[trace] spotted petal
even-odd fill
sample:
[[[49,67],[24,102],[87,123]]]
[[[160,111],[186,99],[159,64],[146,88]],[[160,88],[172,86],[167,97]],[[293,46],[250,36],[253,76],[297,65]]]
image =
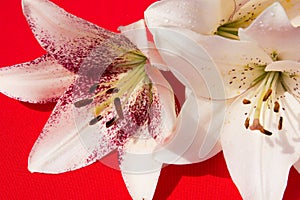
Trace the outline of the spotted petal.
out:
[[[230,98],[235,97],[239,95],[248,89],[256,78],[261,76],[264,72],[264,68],[267,64],[272,62],[271,58],[257,45],[254,43],[243,41],[228,40],[228,39],[217,36],[202,36],[198,35],[196,39],[199,44],[203,46],[210,56],[215,64],[216,68],[220,71],[225,88],[226,98]]]
[[[244,113],[249,111],[248,106],[242,106],[241,102],[247,95],[239,97],[232,105],[229,109],[227,114],[223,132],[221,136],[221,143],[227,165],[232,178],[244,199],[282,199],[285,188],[287,183],[288,175],[291,166],[299,159],[300,153],[299,138],[300,140],[299,130],[298,121],[300,110],[299,102],[286,92],[281,104],[286,110],[283,117],[284,122],[282,131],[277,131],[271,136],[266,136],[258,131],[251,131],[244,127],[244,123],[245,117]],[[264,120],[268,123],[275,123],[269,119]],[[267,110],[265,116],[269,116],[271,111]]]
[[[137,133],[126,143],[124,147],[120,149],[120,168],[121,168],[124,181],[133,199],[152,199],[154,194],[161,168],[163,162],[156,161],[153,157],[154,149],[159,145],[160,140],[166,137],[169,137],[172,132],[176,116],[175,111],[174,95],[171,87],[158,70],[148,65],[146,68],[147,73],[153,84],[153,88],[155,92],[154,96],[158,96],[151,107],[150,112],[150,121],[147,129],[139,129],[144,133]]]
[[[35,144],[29,156],[28,167],[31,172],[55,173],[59,173],[77,169],[83,167],[92,163],[99,159],[111,151],[113,147],[109,145],[108,138],[106,138],[104,133],[101,141],[98,134],[102,131],[98,126],[89,126],[89,121],[94,117],[92,112],[86,112],[76,115],[74,108],[73,96],[74,88],[72,84],[62,97],[61,97],[53,111],[41,134]],[[99,146],[94,146],[95,134],[97,137]],[[102,151],[95,151],[100,147]],[[76,117],[80,117],[81,120],[76,120]]]
[[[233,12],[235,8],[235,4],[233,0],[226,1],[218,0],[192,0],[188,1],[172,0],[166,0],[164,1],[160,1],[153,4],[145,11],[145,16],[146,22],[148,27],[153,28],[161,27],[166,26],[172,26],[189,29],[202,34],[213,34],[221,23],[228,20]]]
[[[64,92],[74,80],[75,76],[74,73],[70,72],[57,62],[51,55],[45,55],[33,61],[24,63],[9,67],[5,67],[0,69],[0,91],[8,96],[22,101],[34,103],[38,103],[51,102],[57,100]]]
[[[298,51],[296,50],[300,48],[300,28],[293,27],[283,7],[279,3],[275,3],[268,8],[246,29],[242,29],[239,31],[240,39],[243,40],[253,41],[257,43],[270,55],[275,52],[280,60],[291,60],[298,61],[300,58]]]
[[[115,34],[75,16],[67,12],[53,3],[47,0],[23,0],[23,11],[36,38],[42,47],[56,58],[58,62],[68,69],[76,72],[83,59],[89,54],[90,50],[107,39],[114,36]]]

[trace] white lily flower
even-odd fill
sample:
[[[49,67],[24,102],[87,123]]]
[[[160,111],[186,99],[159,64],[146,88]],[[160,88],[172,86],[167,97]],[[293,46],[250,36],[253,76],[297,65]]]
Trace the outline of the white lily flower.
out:
[[[0,91],[13,98],[23,101],[38,103],[59,100],[29,156],[28,169],[32,172],[51,173],[55,174],[77,169],[95,162],[107,155],[114,150],[118,150],[120,167],[124,180],[133,199],[152,199],[163,163],[153,159],[151,155],[164,138],[170,137],[175,121],[175,108],[174,95],[170,86],[158,70],[150,65],[148,59],[136,46],[146,49],[148,44],[143,20],[123,28],[122,32],[137,28],[143,28],[134,34],[115,34],[68,13],[48,0],[22,0],[23,11],[36,38],[42,47],[47,51],[47,55],[30,62],[0,69]],[[153,56],[157,54],[150,54],[156,62],[160,59]],[[128,36],[131,40],[124,36]]]
[[[193,0],[189,1],[169,0],[162,0],[151,5],[145,12],[145,21],[154,38],[155,44],[166,63],[170,66],[168,70],[172,71],[176,75],[180,70],[180,76],[176,76],[185,86],[195,93],[192,97],[197,97],[197,105],[202,114],[200,118],[208,119],[209,120],[205,123],[200,119],[201,127],[188,131],[191,133],[197,132],[193,145],[189,146],[190,151],[186,151],[185,155],[181,155],[180,159],[176,161],[175,156],[182,152],[182,148],[177,147],[181,144],[182,139],[178,139],[178,146],[174,140],[172,145],[165,146],[166,153],[157,155],[157,159],[170,163],[179,164],[185,164],[197,162],[207,159],[219,152],[221,149],[218,142],[219,138],[219,131],[222,125],[222,118],[224,114],[225,107],[230,105],[231,101],[221,102],[212,102],[202,97],[217,98],[224,96],[223,88],[218,79],[219,75],[216,69],[209,67],[214,65],[211,60],[205,49],[197,44],[198,33],[206,36],[217,35],[221,35],[228,38],[239,39],[237,30],[241,27],[246,27],[268,6],[275,2],[274,0],[251,1],[247,0],[230,1],[220,0]],[[289,14],[289,18],[294,19],[296,25],[300,0],[293,0],[291,1],[281,1]],[[169,51],[186,59],[188,63],[178,62],[176,58],[165,54]],[[201,74],[195,80],[188,78],[191,74]],[[206,108],[210,107],[210,110],[204,113],[202,107]],[[181,160],[188,155],[189,160]],[[194,67],[201,63],[201,67]],[[188,81],[182,80],[184,76]],[[185,134],[181,137],[188,137]],[[195,125],[188,127],[197,127]],[[211,120],[214,118],[219,120]]]
[[[170,26],[188,29],[203,35],[218,35],[234,39],[238,39],[238,29],[247,27],[262,11],[277,0],[201,0],[191,0],[187,1],[173,0],[163,0],[153,4],[146,10],[145,15],[146,22],[149,27],[166,27]],[[290,20],[299,16],[300,0],[279,0],[287,11],[290,18]],[[299,20],[295,19],[295,23],[297,26]]]
[[[154,35],[156,45],[160,48],[165,47],[175,51],[181,48],[181,52],[186,52],[198,58],[198,68],[203,68],[207,63],[202,52],[196,51],[196,45],[186,45],[186,41],[180,43],[175,40],[180,34],[203,47],[207,52],[208,56],[215,62],[210,68],[217,67],[224,82],[226,98],[233,101],[227,111],[221,135],[221,142],[228,168],[233,179],[244,199],[282,199],[287,182],[290,167],[294,165],[299,172],[300,142],[299,118],[300,110],[299,99],[300,93],[298,85],[300,84],[299,77],[300,68],[298,51],[299,47],[299,29],[292,25],[284,7],[280,3],[275,3],[255,19],[248,28],[239,30],[240,41],[232,40],[217,36],[206,36],[199,34],[190,27],[179,27],[174,24],[175,27],[167,27],[168,31],[152,28],[150,22],[150,29]],[[169,45],[172,41],[176,41],[173,47]],[[217,95],[212,97],[219,98]],[[170,1],[161,1],[165,3]]]

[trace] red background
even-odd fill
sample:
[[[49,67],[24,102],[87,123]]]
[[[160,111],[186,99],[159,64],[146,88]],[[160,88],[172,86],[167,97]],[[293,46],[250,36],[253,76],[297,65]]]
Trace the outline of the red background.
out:
[[[27,170],[27,157],[35,141],[53,109],[54,104],[36,105],[19,102],[0,94],[0,144],[2,148],[0,152],[0,174],[1,178],[0,187],[0,199],[119,199],[131,199],[123,182],[120,172],[104,165],[99,162],[79,170],[57,175],[40,174],[36,173],[32,174]],[[203,163],[183,166],[169,166],[163,169],[159,181],[154,199],[158,200],[163,199],[173,200],[178,199],[241,199],[239,194],[228,173],[222,152],[215,157]],[[45,53],[35,40],[22,13],[21,0],[1,1],[0,24],[1,31],[0,40],[0,67],[7,66],[31,60]],[[118,26],[133,22],[143,17],[143,11],[155,0],[148,0],[138,1],[134,0],[112,1],[88,0],[55,0],[53,1],[68,11],[114,32]],[[284,199],[289,200],[300,199],[300,175],[292,168]]]

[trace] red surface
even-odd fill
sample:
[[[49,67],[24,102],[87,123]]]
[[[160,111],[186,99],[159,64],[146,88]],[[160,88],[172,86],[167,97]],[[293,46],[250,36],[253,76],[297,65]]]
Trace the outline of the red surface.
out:
[[[27,157],[34,143],[51,112],[54,104],[42,105],[34,105],[19,102],[0,94],[0,144],[2,148],[0,152],[0,175],[1,179],[0,186],[0,199],[83,199],[131,199],[123,182],[120,172],[98,163],[72,172],[57,175],[37,174],[31,174],[27,169]],[[157,188],[155,196],[155,200],[167,199],[171,200],[186,199],[241,199],[236,187],[231,180],[222,154],[218,154],[215,158],[199,164],[180,166],[169,166],[163,169]],[[23,16],[21,8],[21,0],[11,0],[1,2],[0,23],[0,47],[0,67],[16,64],[36,58],[44,53],[35,40]],[[115,30],[120,25],[125,25],[143,17],[143,11],[153,0],[135,1],[137,0],[111,1],[88,0],[55,0],[55,2],[70,12],[108,29]],[[288,185],[284,199],[289,200],[300,199],[300,175],[292,168],[290,175]]]

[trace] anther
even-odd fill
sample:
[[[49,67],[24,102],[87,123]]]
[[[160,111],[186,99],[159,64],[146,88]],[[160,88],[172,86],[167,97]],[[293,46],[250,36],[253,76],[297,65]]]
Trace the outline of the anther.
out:
[[[89,122],[89,125],[94,125],[98,122],[103,118],[100,114],[99,116],[96,117]]]
[[[120,90],[117,88],[111,88],[107,90],[106,93],[107,94],[111,94],[116,93]]]
[[[260,129],[260,132],[268,136],[271,136],[272,134],[273,133],[265,129]]]
[[[123,119],[124,117],[122,108],[121,101],[119,97],[118,97],[114,99],[114,103],[116,110],[117,113],[120,119]]]
[[[250,119],[251,118],[247,117],[244,124],[247,130],[249,127],[249,123]]]
[[[282,130],[283,118],[284,117],[280,117],[278,125],[278,130]]]
[[[74,106],[77,108],[83,107],[92,103],[93,101],[93,99],[82,99],[84,100],[80,100],[74,103]]]
[[[116,119],[114,116],[112,119],[106,122],[106,128],[108,128],[112,126],[116,121]]]
[[[90,87],[89,92],[92,93],[96,91],[98,89],[99,85],[98,83],[96,84],[94,84],[94,85]]]
[[[280,104],[276,101],[274,104],[274,110],[273,108],[274,112],[278,113],[279,112]]]
[[[251,101],[247,99],[243,99],[243,104],[251,104]]]
[[[269,98],[272,93],[272,89],[268,89],[268,90],[264,96],[263,99],[263,101],[265,101]]]

